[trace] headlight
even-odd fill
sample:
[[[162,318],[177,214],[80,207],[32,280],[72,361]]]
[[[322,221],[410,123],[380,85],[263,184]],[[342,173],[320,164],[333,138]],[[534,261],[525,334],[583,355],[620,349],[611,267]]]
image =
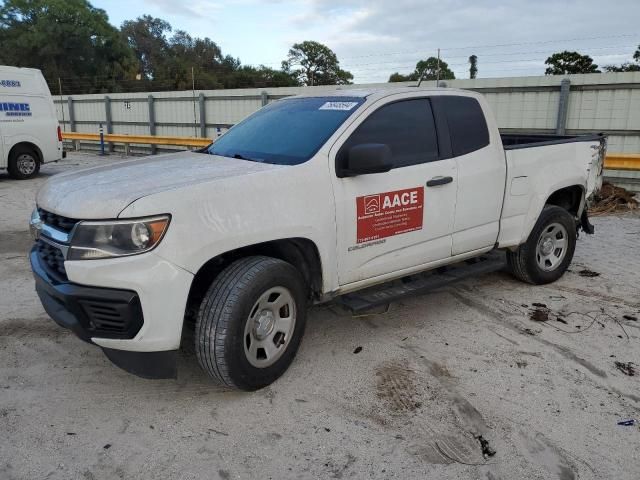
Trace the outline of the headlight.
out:
[[[170,215],[163,215],[149,218],[108,221],[83,221],[78,223],[74,230],[67,259],[72,260],[95,259],[108,258],[134,255],[150,251],[159,243],[167,229],[170,219]]]
[[[37,207],[32,212],[29,224],[30,232],[34,240],[37,240],[40,234],[42,227],[42,223]]]

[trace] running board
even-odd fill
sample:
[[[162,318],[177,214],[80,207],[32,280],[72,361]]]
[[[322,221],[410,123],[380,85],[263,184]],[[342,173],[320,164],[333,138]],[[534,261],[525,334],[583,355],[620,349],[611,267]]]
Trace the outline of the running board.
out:
[[[506,266],[504,252],[495,251],[485,255],[448,266],[422,273],[405,277],[395,281],[368,288],[339,297],[334,301],[349,309],[354,313],[360,313],[410,296],[422,294],[451,284],[472,276],[482,275],[500,270]]]

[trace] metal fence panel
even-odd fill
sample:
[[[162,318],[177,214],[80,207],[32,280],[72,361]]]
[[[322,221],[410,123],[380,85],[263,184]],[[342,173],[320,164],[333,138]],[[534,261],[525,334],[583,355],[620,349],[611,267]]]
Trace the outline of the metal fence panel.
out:
[[[566,119],[566,133],[604,132],[610,134],[609,151],[635,153],[640,152],[640,72],[614,73],[560,76],[519,77],[449,80],[443,82],[446,86],[475,90],[485,95],[494,112],[498,125],[501,129],[553,133],[557,131],[559,119]],[[182,136],[200,136],[202,131],[199,95],[203,94],[205,118],[203,124],[208,137],[214,138],[228,126],[236,123],[262,106],[266,91],[268,101],[310,91],[318,92],[334,90],[333,86],[293,87],[220,90],[188,91],[123,93],[109,94],[113,133],[132,134],[150,134],[148,97],[152,94],[157,135]],[[106,123],[105,94],[72,95],[75,131],[97,133],[99,123]],[[68,96],[55,96],[56,112],[66,131],[70,131]],[[560,84],[564,77],[570,81],[566,115],[559,115],[560,99]],[[414,84],[414,82],[340,86],[341,89],[368,89],[380,87],[395,88]],[[434,88],[435,81],[422,82],[425,88]]]

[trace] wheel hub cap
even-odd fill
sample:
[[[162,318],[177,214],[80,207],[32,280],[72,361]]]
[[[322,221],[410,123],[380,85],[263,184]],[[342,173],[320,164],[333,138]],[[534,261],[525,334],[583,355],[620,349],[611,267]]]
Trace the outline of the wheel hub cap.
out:
[[[256,318],[255,320],[254,335],[258,340],[262,340],[268,336],[272,331],[274,327],[275,321],[274,315],[271,311],[267,310],[262,310]]]
[[[27,154],[23,154],[18,157],[17,167],[19,171],[24,175],[28,175],[32,174],[35,170],[36,166],[36,162],[34,158]]]
[[[287,288],[278,286],[266,290],[256,301],[250,312],[245,325],[244,336],[244,349],[247,360],[253,366],[259,368],[266,368],[275,363],[284,353],[288,347],[294,332],[297,312],[296,303],[292,294]]]
[[[560,223],[553,223],[546,227],[540,236],[537,244],[536,253],[536,259],[539,267],[544,271],[551,271],[556,269],[561,263],[565,257],[568,247],[568,233],[566,228]]]
[[[548,237],[542,241],[541,250],[544,255],[548,255],[553,251],[554,247],[554,241],[550,238]]]

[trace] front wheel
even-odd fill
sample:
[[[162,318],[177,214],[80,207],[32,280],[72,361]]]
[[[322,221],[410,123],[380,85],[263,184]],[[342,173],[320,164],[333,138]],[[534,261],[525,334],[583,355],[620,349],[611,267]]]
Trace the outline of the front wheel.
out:
[[[575,249],[577,236],[576,223],[572,215],[565,209],[549,205],[544,207],[535,225],[526,242],[518,247],[516,251],[507,251],[507,263],[513,275],[520,280],[534,284],[545,284],[553,282],[560,278],[566,271],[573,257]]]
[[[304,280],[296,268],[284,261],[270,257],[254,256],[238,260],[223,270],[213,282],[201,304],[196,323],[196,354],[202,368],[215,379],[228,386],[250,391],[267,386],[283,374],[292,362],[298,349],[305,328],[307,291]]]

